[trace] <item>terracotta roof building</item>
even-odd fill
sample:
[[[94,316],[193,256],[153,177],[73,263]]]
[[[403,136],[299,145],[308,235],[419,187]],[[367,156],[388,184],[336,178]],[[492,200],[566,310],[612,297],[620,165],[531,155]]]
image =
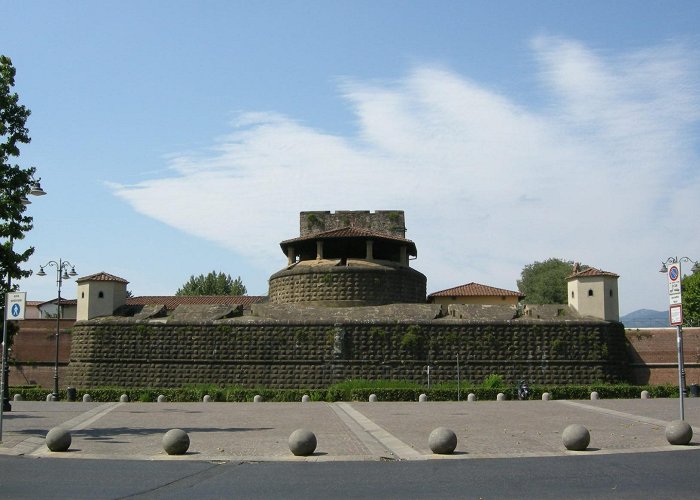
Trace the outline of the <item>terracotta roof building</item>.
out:
[[[609,321],[619,321],[618,274],[591,267],[581,270],[577,262],[571,275],[567,277],[567,288],[568,304],[581,315]]]
[[[102,316],[112,316],[116,311],[123,312],[123,306],[154,306],[161,311],[164,307],[163,314],[170,314],[180,306],[230,306],[244,311],[249,310],[253,304],[263,301],[266,297],[256,296],[151,296],[128,297],[126,288],[128,281],[123,278],[104,272],[102,272],[76,279],[78,286],[77,313],[76,318],[80,321]]]
[[[516,304],[525,296],[521,292],[493,287],[473,282],[463,285],[432,293],[428,297],[428,302],[447,305],[452,304],[480,304],[484,305],[493,304]]]

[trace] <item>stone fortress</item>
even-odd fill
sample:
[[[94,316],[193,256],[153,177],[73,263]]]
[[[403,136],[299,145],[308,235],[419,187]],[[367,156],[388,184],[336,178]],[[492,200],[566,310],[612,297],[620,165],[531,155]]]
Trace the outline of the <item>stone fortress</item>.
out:
[[[429,366],[432,382],[455,381],[457,364],[461,362],[461,379],[478,383],[491,374],[500,374],[511,382],[524,377],[533,383],[583,383],[623,381],[628,375],[624,328],[617,320],[617,275],[593,269],[569,277],[570,306],[522,306],[515,300],[502,303],[465,303],[447,294],[433,294],[443,300],[426,303],[426,277],[410,266],[411,257],[417,257],[416,244],[407,238],[403,211],[368,211],[301,212],[299,236],[279,243],[288,265],[270,277],[268,298],[233,297],[194,301],[170,307],[162,297],[126,299],[127,280],[104,273],[78,279],[78,320],[73,329],[67,382],[78,388],[111,385],[138,387],[171,387],[200,383],[227,385],[282,387],[321,387],[350,378],[424,380]]]

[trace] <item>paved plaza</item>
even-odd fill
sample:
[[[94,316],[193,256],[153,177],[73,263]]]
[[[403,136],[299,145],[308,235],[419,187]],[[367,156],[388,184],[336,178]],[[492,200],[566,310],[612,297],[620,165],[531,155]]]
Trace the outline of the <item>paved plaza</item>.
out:
[[[192,460],[234,462],[280,461],[349,461],[410,460],[533,457],[692,450],[700,444],[700,398],[685,399],[685,420],[693,426],[694,437],[689,446],[670,446],[665,437],[665,425],[679,417],[679,399],[568,401],[386,402],[210,403],[106,403],[13,401],[11,412],[5,413],[0,454],[38,457],[155,460]],[[289,451],[288,436],[299,427],[315,432],[318,443],[315,454],[307,457],[296,457]],[[452,429],[459,438],[453,455],[434,455],[428,446],[428,437],[433,429],[443,426]],[[561,433],[572,422],[583,425],[590,430],[591,440],[588,449],[582,452],[567,451],[562,444]],[[162,450],[162,435],[173,427],[183,429],[190,435],[190,448],[184,456],[169,456]],[[45,434],[56,425],[71,430],[72,442],[70,449],[62,453],[50,452],[45,445]]]

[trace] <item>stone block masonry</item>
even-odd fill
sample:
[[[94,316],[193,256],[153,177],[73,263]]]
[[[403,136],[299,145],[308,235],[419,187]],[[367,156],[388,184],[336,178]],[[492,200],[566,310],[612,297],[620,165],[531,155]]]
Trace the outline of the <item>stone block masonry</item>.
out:
[[[446,320],[408,322],[384,321],[347,321],[343,322],[254,320],[245,323],[232,319],[201,323],[163,323],[115,320],[78,322],[74,328],[70,363],[66,375],[66,383],[81,388],[101,386],[147,387],[178,387],[187,384],[213,383],[221,385],[262,386],[276,388],[323,387],[348,379],[387,379],[425,381],[424,367],[431,364],[431,383],[456,381],[457,353],[460,358],[461,380],[480,384],[489,374],[499,374],[512,383],[523,377],[532,383],[560,384],[626,381],[628,375],[624,329],[620,323],[573,321],[556,323],[498,322],[473,322]]]
[[[284,270],[272,275],[269,281],[269,291],[270,303],[296,303],[301,302],[305,304],[323,303],[337,306],[400,303],[424,303],[426,294],[426,279],[424,275],[410,268],[393,269],[389,268],[330,267],[321,270],[312,268],[304,270]]]
[[[405,216],[403,210],[396,210],[382,211],[378,210],[374,212],[366,211],[306,211],[300,213],[300,236],[305,236],[315,233],[350,227],[357,227],[396,235],[405,238]]]

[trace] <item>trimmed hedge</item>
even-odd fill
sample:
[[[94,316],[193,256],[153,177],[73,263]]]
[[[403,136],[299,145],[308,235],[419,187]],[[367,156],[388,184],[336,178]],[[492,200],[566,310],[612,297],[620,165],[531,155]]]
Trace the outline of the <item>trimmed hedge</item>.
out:
[[[255,395],[261,395],[266,402],[299,402],[304,394],[310,395],[311,401],[368,401],[369,394],[376,394],[379,401],[418,401],[420,394],[426,393],[430,401],[457,401],[458,395],[456,387],[440,386],[429,389],[418,387],[357,387],[357,384],[339,385],[323,389],[283,389],[200,386],[167,389],[145,388],[130,389],[115,387],[105,387],[77,390],[77,401],[82,401],[83,394],[88,393],[95,402],[117,402],[122,394],[128,394],[130,401],[141,402],[155,402],[161,393],[170,402],[201,402],[204,395],[209,394],[214,402],[252,402]],[[531,399],[540,399],[543,392],[549,392],[553,399],[589,399],[591,392],[595,391],[604,399],[638,399],[643,390],[647,390],[652,398],[677,398],[679,394],[678,386],[668,385],[648,385],[640,386],[621,384],[612,385],[602,384],[593,385],[530,386]],[[461,400],[466,400],[469,393],[474,393],[479,401],[495,400],[498,393],[503,392],[508,399],[517,399],[517,389],[513,387],[461,387]],[[19,393],[25,401],[44,401],[51,390],[43,387],[9,387],[10,398]],[[61,401],[67,400],[66,390],[59,390]]]

